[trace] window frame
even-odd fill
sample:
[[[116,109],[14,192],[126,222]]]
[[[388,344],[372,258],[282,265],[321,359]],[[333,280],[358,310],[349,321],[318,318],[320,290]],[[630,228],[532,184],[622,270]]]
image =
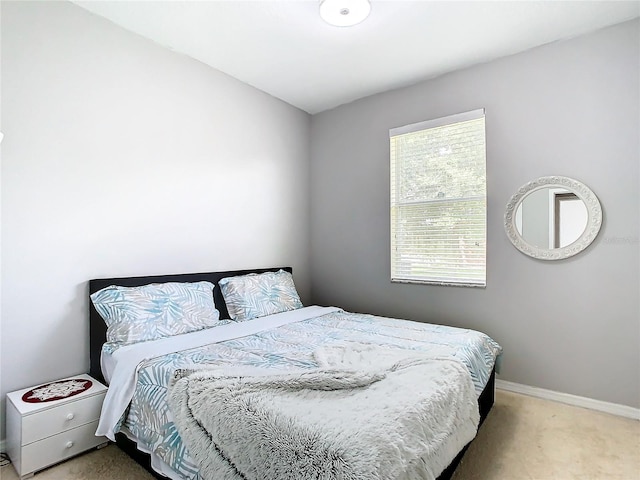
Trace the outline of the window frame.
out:
[[[486,121],[485,109],[483,108],[389,129],[390,149],[389,155],[390,167],[390,276],[392,283],[403,283],[486,288],[487,280],[487,180],[486,145]],[[482,256],[481,260],[482,272],[482,279],[475,279],[470,275],[462,279],[444,279],[444,274],[439,277],[432,272],[424,274],[409,276],[393,268],[398,259],[394,237],[398,220],[394,218],[394,207],[396,217],[402,206],[407,206],[410,202],[398,202],[399,192],[398,185],[402,178],[398,171],[398,159],[394,157],[394,137],[406,134],[415,133],[446,126],[479,119],[483,119],[483,156],[482,160],[484,173],[484,190],[483,195],[476,197],[476,201],[480,201],[483,212],[475,218],[482,218],[484,228]],[[447,203],[451,204],[452,208],[462,205],[462,202],[469,201],[471,197],[458,196],[448,199]],[[419,200],[423,204],[434,204],[438,201],[430,200]],[[423,254],[423,259],[429,259],[428,255]],[[450,271],[455,274],[455,268]],[[395,193],[396,198],[391,197]]]

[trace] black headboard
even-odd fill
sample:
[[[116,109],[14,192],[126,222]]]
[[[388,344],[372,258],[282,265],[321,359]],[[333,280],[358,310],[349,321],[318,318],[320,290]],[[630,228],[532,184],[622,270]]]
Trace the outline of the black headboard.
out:
[[[215,306],[219,310],[221,319],[229,318],[228,311],[219,287],[217,287],[218,281],[223,278],[254,273],[262,273],[270,271],[277,271],[282,269],[292,273],[292,267],[277,267],[271,268],[201,273],[177,274],[153,276],[95,279],[89,281],[89,296],[102,288],[114,285],[118,286],[133,287],[155,283],[178,282],[190,282],[207,281],[216,285],[213,292]],[[101,349],[106,340],[106,324],[89,299],[90,335],[90,375],[99,381],[104,382],[100,364]]]

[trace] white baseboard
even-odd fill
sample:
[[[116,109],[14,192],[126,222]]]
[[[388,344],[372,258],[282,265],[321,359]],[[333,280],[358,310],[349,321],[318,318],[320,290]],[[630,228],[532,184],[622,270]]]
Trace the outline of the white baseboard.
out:
[[[496,388],[530,396],[594,410],[637,420],[640,420],[640,409],[624,405],[617,404],[569,394],[554,391],[496,379]]]

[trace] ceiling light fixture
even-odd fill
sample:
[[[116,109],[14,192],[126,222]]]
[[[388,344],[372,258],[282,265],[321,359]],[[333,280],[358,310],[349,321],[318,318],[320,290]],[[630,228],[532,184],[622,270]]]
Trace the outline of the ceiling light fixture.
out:
[[[371,10],[371,6],[369,0],[322,0],[320,4],[320,15],[323,20],[331,25],[342,27],[352,26],[361,22],[367,18]]]

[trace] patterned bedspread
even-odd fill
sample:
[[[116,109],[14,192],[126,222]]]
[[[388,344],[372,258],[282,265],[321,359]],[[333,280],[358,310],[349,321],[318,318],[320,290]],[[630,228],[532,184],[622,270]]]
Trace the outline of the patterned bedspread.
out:
[[[318,368],[312,353],[319,346],[349,342],[368,343],[402,348],[423,352],[427,355],[454,358],[462,362],[470,372],[477,394],[481,393],[501,352],[501,347],[487,335],[476,331],[339,311],[286,325],[267,331],[194,349],[168,354],[145,362],[139,367],[136,388],[123,426],[135,436],[143,450],[151,451],[185,479],[199,480],[198,467],[185,448],[173,423],[166,399],[168,382],[176,368],[188,368],[207,364],[236,366],[241,365],[281,369],[298,368]]]

